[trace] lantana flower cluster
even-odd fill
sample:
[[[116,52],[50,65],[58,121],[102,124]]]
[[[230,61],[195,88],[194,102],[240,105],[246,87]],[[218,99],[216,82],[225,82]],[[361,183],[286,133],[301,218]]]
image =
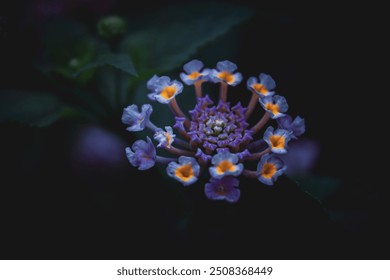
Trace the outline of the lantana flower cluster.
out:
[[[246,107],[242,106],[240,102],[232,106],[227,101],[228,87],[234,87],[241,83],[243,79],[242,73],[237,72],[237,65],[227,60],[218,62],[215,69],[205,69],[202,62],[195,59],[185,64],[183,68],[184,72],[180,74],[181,82],[165,76],[153,76],[146,84],[149,91],[148,98],[152,101],[168,105],[174,114],[175,122],[172,126],[158,127],[150,120],[153,110],[152,104],[144,104],[139,108],[135,103],[123,109],[122,122],[127,125],[127,130],[132,132],[150,129],[154,143],[149,136],[144,140],[136,140],[131,147],[126,148],[126,155],[131,165],[141,170],[152,168],[156,163],[166,165],[166,171],[169,176],[186,186],[191,185],[198,181],[201,174],[209,173],[209,180],[204,187],[204,192],[207,198],[214,200],[225,200],[229,202],[236,202],[240,199],[239,177],[244,176],[256,179],[266,185],[273,185],[277,178],[285,172],[287,167],[279,155],[288,153],[288,143],[305,132],[305,122],[299,115],[294,119],[286,113],[289,107],[285,98],[275,93],[276,83],[270,75],[262,73],[257,77],[249,77],[246,84],[251,96],[250,101]],[[183,84],[194,87],[196,98],[195,107],[186,115],[181,109],[175,97],[183,92]],[[220,84],[219,99],[216,105],[208,95],[202,93],[202,86],[204,82],[216,83]],[[253,112],[261,108],[265,112],[259,121],[251,125],[247,121]],[[157,155],[157,149],[166,149],[173,157],[165,157]],[[252,170],[246,168],[245,164],[251,161],[257,162],[257,170]],[[275,127],[268,124],[270,120],[275,120]]]

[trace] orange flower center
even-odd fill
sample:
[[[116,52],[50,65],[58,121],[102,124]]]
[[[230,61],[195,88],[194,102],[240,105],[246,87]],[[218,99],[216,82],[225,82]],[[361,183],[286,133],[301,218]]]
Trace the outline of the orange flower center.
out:
[[[254,84],[252,87],[258,92],[264,95],[268,93],[268,91],[266,87],[264,85],[260,84]]]
[[[261,172],[261,176],[267,179],[269,179],[273,177],[277,170],[276,166],[274,164],[270,163],[265,163],[262,168]]]
[[[199,72],[195,71],[196,72],[192,72],[192,73],[188,75],[188,78],[194,80],[198,78],[201,74]]]
[[[223,174],[228,171],[234,172],[236,169],[236,167],[231,162],[227,160],[223,160],[217,165],[216,170],[218,174]]]
[[[265,106],[266,109],[270,111],[275,115],[279,113],[279,106],[276,104],[271,103],[267,103]]]
[[[167,143],[167,146],[170,147],[170,145],[171,137],[169,133],[165,132],[166,139]]]
[[[278,135],[273,135],[270,137],[270,141],[272,148],[284,148],[285,146],[285,137]]]
[[[176,88],[173,84],[172,86],[168,86],[163,89],[160,93],[160,95],[166,99],[169,99],[173,97],[176,92]]]
[[[230,84],[234,82],[234,77],[231,73],[226,71],[224,71],[220,72],[217,76],[219,78]]]
[[[175,176],[179,178],[183,181],[185,182],[194,177],[194,172],[191,164],[186,164],[177,168],[175,172]]]

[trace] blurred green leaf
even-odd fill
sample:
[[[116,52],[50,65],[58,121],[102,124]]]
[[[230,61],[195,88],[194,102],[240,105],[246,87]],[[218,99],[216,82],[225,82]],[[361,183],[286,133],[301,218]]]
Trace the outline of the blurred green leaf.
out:
[[[342,187],[342,183],[340,179],[325,176],[307,175],[305,176],[300,176],[292,177],[292,179],[296,181],[301,189],[317,199],[322,202],[323,202],[329,198],[333,195]]]
[[[0,121],[16,121],[34,126],[43,127],[51,124],[59,119],[64,109],[66,108],[62,102],[55,96],[53,94],[45,93],[30,92],[21,90],[0,90]]]
[[[107,53],[98,57],[93,61],[89,63],[80,69],[75,73],[72,75],[75,77],[84,72],[90,69],[91,69],[102,66],[108,65],[123,71],[130,75],[135,76],[137,76],[137,73],[135,69],[132,61],[130,57],[126,54],[121,53],[119,54]]]
[[[57,72],[66,77],[71,78],[74,73],[93,60],[97,53],[106,50],[107,48],[102,42],[98,42],[90,33],[88,28],[80,22],[67,19],[60,18],[53,20],[47,24],[44,33],[42,42],[45,47],[36,59],[36,64],[39,69],[45,73],[52,72]],[[93,75],[93,71],[88,71],[77,77],[78,82],[86,83]]]
[[[116,75],[118,70],[115,70],[117,69],[111,67],[103,66],[96,72],[96,77],[95,75],[96,80],[94,80],[96,84],[96,91],[101,95],[111,108],[114,108],[116,101],[117,92],[117,88]]]
[[[126,107],[125,99],[128,93],[129,87],[129,83],[130,79],[128,74],[116,68],[111,67],[107,66],[104,66],[99,68],[95,75],[94,83],[96,86],[96,92],[98,92],[100,96],[102,96],[111,109],[117,110],[122,110],[125,105]]]
[[[121,110],[127,105],[127,98],[129,94],[130,82],[130,80],[127,74],[121,71],[119,72],[121,73],[117,73],[117,79],[118,83],[117,84],[118,104]]]
[[[185,4],[160,10],[156,14],[152,14],[142,19],[134,19],[134,24],[128,24],[136,29],[123,39],[119,47],[121,51],[128,53],[132,58],[139,73],[140,77],[147,77],[153,74],[169,71],[177,67],[183,63],[188,59],[202,46],[212,41],[227,32],[234,26],[246,19],[252,14],[249,9],[239,6],[226,3],[207,3],[207,5],[203,4]]]

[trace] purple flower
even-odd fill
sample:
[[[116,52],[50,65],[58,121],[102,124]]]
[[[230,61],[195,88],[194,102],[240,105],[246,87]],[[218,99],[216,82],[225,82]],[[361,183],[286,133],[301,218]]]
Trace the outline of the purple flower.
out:
[[[288,130],[293,132],[292,137],[293,139],[297,139],[298,136],[302,135],[305,131],[305,121],[299,116],[297,116],[293,121],[291,116],[287,114],[286,115],[278,119],[278,123],[281,128]]]
[[[251,156],[251,153],[247,150],[249,149],[245,149],[245,150],[239,153],[237,153],[237,157],[238,156],[240,161],[244,161],[247,158]]]
[[[240,197],[240,191],[237,187],[239,186],[239,180],[232,176],[226,176],[220,179],[211,178],[210,182],[205,184],[205,193],[206,197],[212,200],[225,200],[229,202],[237,202]]]
[[[212,157],[211,156],[206,154],[199,148],[198,147],[196,154],[194,155],[205,163],[208,163],[211,159]]]
[[[213,178],[220,179],[228,175],[237,176],[241,174],[243,170],[243,164],[238,162],[239,159],[238,156],[229,152],[222,152],[213,156],[211,162],[214,166],[210,167],[209,170],[210,174]]]
[[[206,107],[197,107],[191,111],[192,117],[191,128],[188,134],[193,142],[205,149],[214,151],[218,148],[230,147],[228,148],[238,149],[240,144],[245,140],[251,139],[251,135],[249,131],[245,130],[248,126],[248,124],[242,116],[242,105],[236,106],[236,110],[232,110],[226,102],[220,102],[218,106]]]
[[[160,77],[154,76],[147,82],[147,85],[148,89],[152,90],[153,92],[149,94],[148,95],[149,99],[157,101],[163,104],[168,104],[177,95],[181,93],[183,89],[183,84],[178,81],[175,80],[171,81],[170,77],[164,76]]]
[[[128,131],[142,131],[149,122],[150,115],[152,114],[153,110],[152,106],[150,104],[146,104],[142,105],[141,113],[140,111],[139,113],[138,106],[134,104],[127,107],[123,110],[122,118],[122,122],[127,125],[130,125],[127,128]]]
[[[136,140],[132,146],[132,149],[128,147],[126,149],[126,155],[129,161],[133,166],[138,168],[140,170],[144,170],[149,169],[155,165],[156,159],[156,151],[154,146],[149,137],[147,137],[147,143],[143,140]]]
[[[237,69],[237,65],[227,60],[225,60],[217,63],[217,69],[212,69],[210,73],[210,78],[212,82],[216,83],[223,82],[229,84],[227,85],[235,86],[241,82],[242,80],[242,74],[238,72],[234,73]]]
[[[156,83],[159,78],[157,75],[154,75],[152,78],[147,81],[147,88],[151,91],[155,91],[156,89],[157,83]]]
[[[178,129],[180,131],[185,131],[184,125],[185,117],[175,117],[176,122],[175,123],[173,127],[176,129]]]
[[[284,97],[277,95],[273,95],[275,96],[268,96],[263,98],[259,98],[259,101],[262,107],[270,114],[272,119],[276,119],[285,116],[285,111],[286,113],[288,109],[288,105],[286,100]]]
[[[165,125],[165,130],[156,127],[149,119],[152,110],[149,104],[140,114],[134,104],[125,109],[124,122],[130,125],[129,131],[140,131],[147,125],[154,133],[154,139],[158,142],[157,147],[165,148],[164,152],[173,154],[173,158],[156,155],[156,150],[148,137],[148,143],[140,140],[135,142],[132,149],[128,148],[126,150],[130,163],[140,169],[147,169],[157,163],[166,165],[167,175],[187,186],[197,182],[202,172],[208,171],[209,181],[205,186],[205,195],[211,200],[225,200],[229,202],[237,202],[240,196],[239,177],[242,176],[257,179],[264,184],[272,186],[279,176],[285,172],[286,166],[283,160],[274,154],[289,155],[288,145],[290,140],[302,134],[305,130],[303,118],[297,117],[294,121],[287,115],[288,105],[285,98],[274,94],[275,82],[269,74],[261,73],[258,78],[254,77],[249,78],[247,82],[248,89],[254,93],[246,108],[239,102],[232,104],[228,101],[228,85],[235,86],[241,82],[243,76],[237,71],[237,65],[227,60],[218,62],[215,70],[203,69],[204,65],[201,61],[194,59],[183,66],[184,72],[180,76],[185,85],[194,85],[194,89],[196,104],[187,114],[182,111],[175,97],[183,91],[183,84],[166,76],[159,77],[155,75],[148,81],[146,86],[150,91],[148,97],[161,103],[168,104],[174,116],[173,128]],[[210,82],[219,83],[219,100],[214,103],[209,96],[202,93],[202,82]],[[257,99],[266,113],[256,122],[251,123],[250,117],[257,104]],[[271,125],[266,130],[262,139],[258,135],[268,122],[277,119],[279,127],[275,130]],[[258,161],[257,170],[251,170],[246,166],[248,161],[254,162]],[[175,135],[173,129],[177,131]]]
[[[261,97],[270,96],[274,95],[276,93],[272,90],[276,87],[276,83],[270,75],[263,73],[262,72],[259,76],[259,80],[255,77],[250,77],[247,82],[247,85],[248,89],[254,92]]]
[[[272,127],[268,127],[264,134],[264,138],[263,136],[264,141],[268,144],[272,152],[279,154],[283,154],[287,153],[288,143],[290,141],[292,132],[288,131],[284,129],[277,129],[274,133],[274,128]]]
[[[185,72],[186,73],[181,73],[180,76],[181,80],[187,85],[192,85],[197,81],[203,80],[207,80],[210,72],[210,69],[204,69],[202,72],[201,70],[203,67],[203,63],[199,60],[195,59],[185,64],[183,68]]]
[[[185,186],[190,185],[194,183],[198,180],[199,170],[200,172],[200,167],[196,160],[196,159],[189,157],[184,156],[180,156],[178,160],[178,164],[177,162],[170,162],[167,167],[167,174],[171,177],[177,180],[183,184]]]
[[[168,126],[165,127],[166,131],[160,128],[158,128],[155,130],[154,139],[160,143],[156,146],[158,147],[162,147],[169,148],[173,142],[176,135],[174,134],[172,128]]]
[[[284,173],[287,167],[286,166],[282,160],[278,157],[272,154],[267,154],[262,157],[258,164],[257,168],[258,180],[267,185],[273,185],[277,178]]]

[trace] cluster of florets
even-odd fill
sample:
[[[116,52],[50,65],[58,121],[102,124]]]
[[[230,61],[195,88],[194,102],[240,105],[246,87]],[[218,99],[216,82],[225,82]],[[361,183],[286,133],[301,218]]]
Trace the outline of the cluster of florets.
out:
[[[150,119],[153,109],[150,104],[143,104],[140,111],[137,105],[131,105],[124,109],[122,122],[127,125],[127,131],[140,131],[146,128],[151,130],[156,144],[149,138],[135,141],[131,147],[126,148],[126,154],[129,162],[140,170],[145,170],[152,167],[157,163],[167,165],[166,170],[168,175],[186,186],[190,185],[196,182],[202,173],[208,172],[210,176],[209,182],[205,184],[204,189],[205,194],[209,199],[236,202],[240,198],[239,175],[254,178],[267,185],[273,185],[279,176],[284,173],[287,167],[283,161],[278,155],[288,153],[288,142],[303,134],[305,130],[304,120],[298,116],[294,119],[286,113],[289,105],[284,97],[275,94],[276,83],[270,75],[262,73],[258,77],[250,77],[247,81],[247,88],[251,91],[252,95],[247,107],[243,107],[240,102],[231,107],[227,99],[228,86],[237,86],[243,79],[241,73],[236,72],[237,66],[229,61],[218,62],[216,69],[203,69],[203,63],[198,60],[193,60],[184,65],[184,72],[179,75],[183,83],[194,88],[197,102],[193,110],[189,111],[189,115],[184,114],[177,102],[176,97],[183,91],[183,84],[166,76],[159,77],[155,75],[147,83],[147,88],[151,91],[148,95],[149,99],[169,106],[174,114],[175,122],[173,126],[157,127]],[[210,97],[202,94],[202,86],[203,82],[220,83],[220,88],[218,104],[214,104]],[[250,125],[247,121],[258,104],[263,108],[264,114],[257,123]],[[267,126],[262,138],[256,136],[271,119],[276,120],[277,127]],[[174,156],[168,158],[157,155],[156,147],[167,150]],[[246,169],[244,164],[248,161],[258,161],[257,170]]]

